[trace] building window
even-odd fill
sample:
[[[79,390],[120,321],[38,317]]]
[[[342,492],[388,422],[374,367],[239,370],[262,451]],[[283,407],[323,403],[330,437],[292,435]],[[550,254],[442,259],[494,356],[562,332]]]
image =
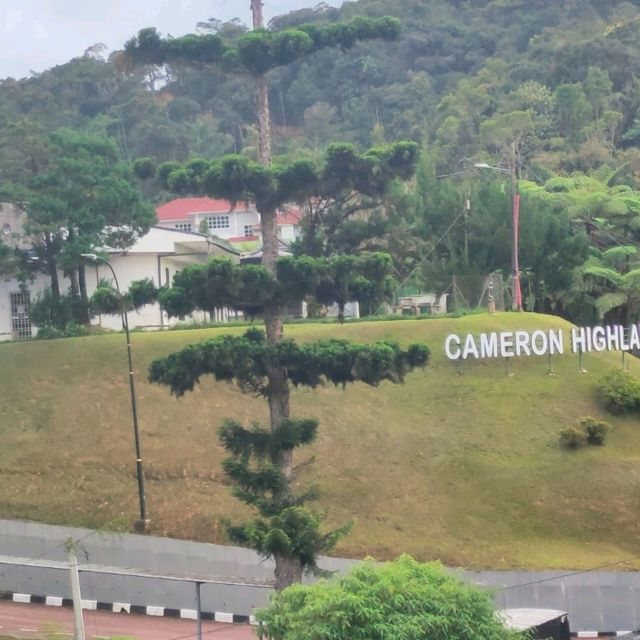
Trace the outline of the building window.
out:
[[[222,229],[230,229],[230,219],[229,215],[217,215],[207,217],[207,224],[210,231]]]
[[[254,233],[253,232],[253,225],[244,225],[244,237],[246,238],[253,237]]]
[[[15,339],[26,339],[32,337],[32,332],[31,323],[29,315],[30,311],[30,295],[28,291],[10,293],[10,299],[12,326],[12,333]]]
[[[190,223],[176,223],[175,226],[176,230],[187,231],[189,232],[192,231],[192,224]]]

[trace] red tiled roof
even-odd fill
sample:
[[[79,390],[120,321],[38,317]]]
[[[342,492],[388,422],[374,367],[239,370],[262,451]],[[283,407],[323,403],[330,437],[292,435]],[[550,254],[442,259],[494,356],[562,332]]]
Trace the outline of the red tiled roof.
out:
[[[279,212],[277,216],[277,225],[298,225],[302,217],[302,213],[298,210],[289,210],[285,212]]]
[[[232,210],[232,204],[226,200],[207,198],[209,197],[196,197],[192,198],[181,198],[173,200],[156,208],[156,212],[158,221],[179,220],[186,220],[190,214],[199,213],[225,213]],[[237,203],[236,210],[245,211],[248,207],[243,203]]]

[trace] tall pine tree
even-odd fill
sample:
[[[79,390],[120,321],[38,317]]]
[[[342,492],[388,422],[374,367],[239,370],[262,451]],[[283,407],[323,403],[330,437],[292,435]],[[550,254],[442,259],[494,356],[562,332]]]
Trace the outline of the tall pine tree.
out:
[[[166,188],[179,193],[202,193],[235,201],[253,200],[261,216],[263,248],[262,265],[235,265],[221,260],[183,270],[174,278],[173,287],[160,294],[161,305],[171,315],[182,315],[198,308],[208,310],[224,305],[263,315],[266,336],[253,330],[239,338],[227,336],[187,348],[153,363],[149,379],[168,385],[177,396],[193,388],[203,374],[235,383],[244,391],[261,395],[269,403],[270,426],[247,428],[232,421],[225,422],[219,436],[230,456],[225,463],[225,473],[234,482],[236,496],[258,510],[258,517],[242,525],[229,527],[230,538],[275,559],[275,587],[279,590],[301,579],[303,570],[315,568],[317,553],[329,550],[348,528],[322,534],[321,519],[303,506],[312,493],[296,494],[293,489],[293,450],[314,440],[317,422],[290,418],[290,384],[314,387],[325,382],[344,385],[358,380],[374,386],[385,380],[401,382],[408,371],[427,363],[429,352],[425,346],[415,345],[405,351],[395,344],[358,345],[336,339],[300,346],[283,337],[284,305],[314,294],[317,298],[340,300],[348,293],[354,297],[381,297],[390,276],[391,262],[387,256],[374,254],[351,259],[349,263],[305,257],[279,259],[275,209],[283,203],[349,192],[377,195],[385,192],[392,180],[413,175],[419,150],[414,143],[397,143],[359,153],[351,145],[332,144],[322,166],[303,160],[284,166],[272,166],[266,72],[329,46],[350,47],[363,38],[396,38],[400,26],[394,18],[362,19],[324,26],[310,25],[278,32],[263,30],[261,0],[252,0],[255,29],[230,46],[214,34],[162,40],[154,29],[143,30],[124,49],[133,62],[161,64],[174,60],[195,64],[216,64],[231,72],[249,73],[255,78],[258,104],[259,164],[241,156],[228,156],[217,162],[195,159],[180,167],[174,163],[159,167],[158,175]],[[145,176],[149,176],[149,162],[141,162]]]

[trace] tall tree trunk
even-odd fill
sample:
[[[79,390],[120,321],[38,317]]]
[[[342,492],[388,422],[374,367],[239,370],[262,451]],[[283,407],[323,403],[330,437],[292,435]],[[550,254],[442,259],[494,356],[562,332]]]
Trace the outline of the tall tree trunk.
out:
[[[50,233],[46,233],[44,237],[45,241],[45,248],[47,268],[49,273],[53,302],[58,306],[60,302],[60,288],[53,240]]]
[[[80,297],[79,318],[82,323],[86,325],[90,324],[89,309],[89,301],[87,292],[86,275],[86,268],[84,264],[80,263],[78,270],[78,281]]]
[[[276,566],[275,573],[275,587],[276,591],[281,591],[292,584],[301,582],[302,578],[302,570],[301,565],[298,559],[287,556],[275,555]]]
[[[270,414],[270,425],[272,430],[276,429],[289,418],[290,392],[286,369],[282,367],[273,367],[268,371],[269,387],[268,399]],[[272,160],[271,137],[271,127],[269,105],[268,86],[264,76],[257,76],[256,81],[257,119],[259,137],[258,144],[258,159],[263,166],[271,166]],[[275,273],[277,260],[279,253],[279,243],[277,235],[277,219],[275,209],[260,212],[263,249],[262,263],[271,273]],[[278,555],[274,557],[276,565],[275,574],[276,581],[275,587],[278,592],[302,579],[302,564],[298,556]],[[278,305],[266,305],[264,312],[264,319],[268,344],[274,345],[281,341],[283,336],[283,309]],[[264,21],[262,9],[262,0],[251,0],[254,30],[264,28]],[[290,481],[293,464],[292,451],[287,451],[280,462],[280,469]],[[286,490],[287,494],[292,493],[289,485]]]
[[[259,138],[258,145],[258,156],[260,163],[266,166],[270,166],[272,162],[271,137],[271,126],[269,108],[269,103],[268,86],[266,80],[262,75],[256,78],[258,131]]]

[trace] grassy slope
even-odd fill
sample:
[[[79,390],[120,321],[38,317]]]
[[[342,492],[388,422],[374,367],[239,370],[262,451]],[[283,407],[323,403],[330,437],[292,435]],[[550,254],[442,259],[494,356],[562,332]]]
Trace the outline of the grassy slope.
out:
[[[356,526],[337,551],[340,555],[388,558],[406,550],[421,559],[441,558],[445,563],[475,567],[585,568],[640,554],[637,523],[639,443],[637,417],[608,418],[599,411],[592,392],[597,379],[606,369],[620,365],[620,354],[591,355],[584,360],[589,374],[579,374],[576,356],[554,357],[555,376],[549,376],[546,358],[523,358],[512,362],[508,371],[503,361],[467,364],[464,372],[444,359],[442,343],[447,332],[568,327],[556,318],[532,315],[499,314],[463,318],[334,325],[290,325],[286,334],[303,340],[337,335],[366,341],[390,337],[402,343],[425,341],[434,351],[430,368],[411,375],[405,385],[294,391],[293,413],[321,418],[318,442],[300,460],[317,455],[316,464],[301,471],[302,482],[317,482],[332,524],[355,518]],[[123,336],[112,335],[78,339],[11,344],[0,346],[0,516],[126,530],[137,510],[133,449]],[[149,508],[155,533],[224,542],[220,517],[237,516],[241,510],[222,481],[216,431],[223,415],[247,421],[266,419],[265,402],[241,395],[236,389],[207,380],[194,392],[177,401],[165,389],[143,381],[150,360],[191,342],[223,332],[219,329],[137,334],[133,338],[139,378],[139,400]],[[573,454],[557,447],[557,432],[586,415],[603,416],[615,426],[604,449],[591,447]],[[640,376],[640,362],[633,361],[630,370]]]

